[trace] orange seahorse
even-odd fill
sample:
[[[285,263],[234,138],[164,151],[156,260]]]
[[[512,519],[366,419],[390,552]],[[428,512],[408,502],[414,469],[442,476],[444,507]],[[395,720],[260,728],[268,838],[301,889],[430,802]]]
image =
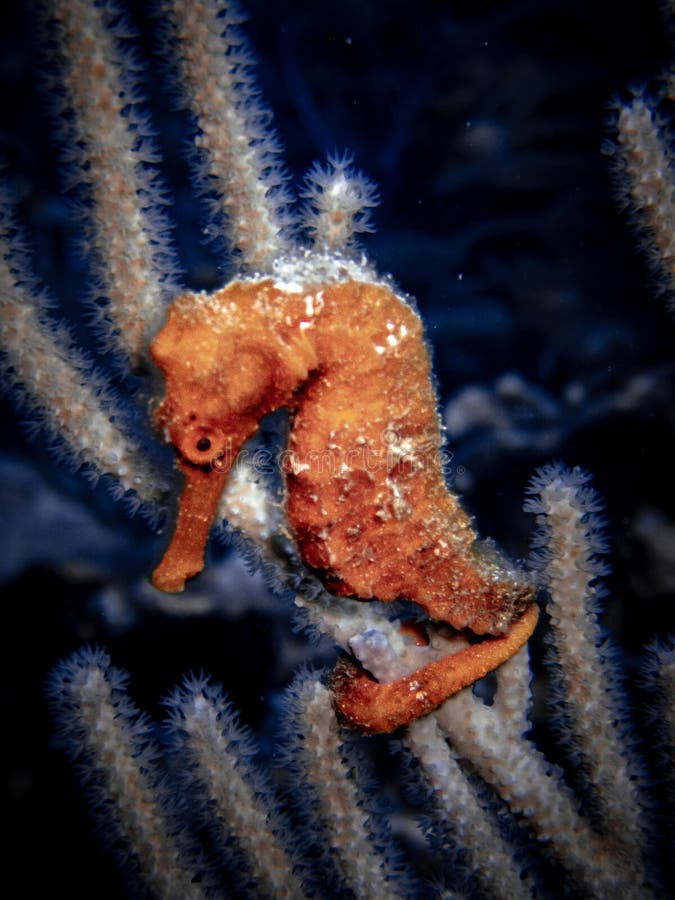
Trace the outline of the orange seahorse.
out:
[[[292,411],[286,470],[289,523],[303,559],[334,594],[385,601],[407,598],[422,607],[433,619],[479,634],[503,635],[466,649],[460,673],[428,671],[424,697],[436,697],[431,706],[503,661],[526,641],[537,620],[532,606],[515,633],[510,627],[532,603],[533,588],[479,548],[469,518],[445,482],[441,459],[442,436],[422,322],[412,307],[386,284],[352,280],[318,284],[275,283],[272,277],[235,281],[213,294],[184,294],[175,301],[150,351],[164,375],[167,393],[157,413],[157,422],[175,447],[185,482],[174,536],[152,579],[164,591],[182,591],[186,580],[203,569],[204,550],[219,498],[236,455],[267,413],[284,406]],[[362,673],[342,670],[339,693],[345,696],[369,690]],[[402,695],[421,679],[419,671],[400,683]],[[386,731],[412,716],[405,709],[386,724]],[[344,703],[343,712],[354,722],[359,716]],[[356,705],[367,709],[367,696]]]

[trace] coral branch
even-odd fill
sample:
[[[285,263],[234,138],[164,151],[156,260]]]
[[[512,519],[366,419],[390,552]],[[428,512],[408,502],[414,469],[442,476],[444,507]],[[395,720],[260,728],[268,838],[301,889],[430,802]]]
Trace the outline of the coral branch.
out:
[[[233,3],[219,4],[213,0],[175,0],[166,4],[173,28],[171,48],[180,61],[182,90],[187,104],[195,116],[199,133],[195,141],[200,153],[202,191],[211,199],[213,215],[212,230],[218,235],[224,224],[234,249],[241,253],[241,262],[248,270],[269,272],[274,260],[291,248],[286,232],[289,226],[285,210],[289,203],[285,190],[278,143],[269,130],[270,112],[259,102],[250,71],[254,62],[237,27],[241,20]]]
[[[358,897],[407,897],[405,880],[397,873],[397,859],[384,828],[377,820],[376,809],[359,786],[358,759],[349,757],[346,737],[339,728],[329,690],[313,678],[300,675],[291,687],[287,713],[287,729],[293,736],[287,751],[306,796],[303,805],[312,812],[307,816],[309,828],[313,830],[318,826],[325,830],[326,843],[323,849],[327,864],[336,866],[341,882]],[[316,841],[316,832],[311,839]]]
[[[540,530],[535,541],[536,560],[543,582],[550,594],[551,640],[559,670],[564,716],[572,727],[566,730],[567,742],[578,755],[578,760],[595,792],[604,826],[622,844],[627,855],[637,855],[643,839],[638,773],[630,769],[625,723],[628,714],[621,704],[621,674],[614,660],[614,653],[598,623],[599,601],[605,593],[598,579],[607,569],[597,555],[605,550],[603,523],[599,516],[602,506],[596,493],[588,484],[590,476],[579,469],[567,470],[553,464],[543,468],[531,482],[526,509],[536,514]]]
[[[659,123],[655,112],[643,96],[636,96],[633,101],[620,109],[618,120],[618,138],[621,161],[625,179],[627,183],[624,189],[628,195],[634,217],[645,236],[650,254],[665,282],[667,291],[671,301],[675,290],[675,173],[673,169],[672,157],[663,125]]]
[[[156,766],[159,750],[151,735],[151,725],[132,705],[125,693],[127,676],[110,666],[110,660],[103,652],[84,649],[59,665],[52,674],[49,687],[61,728],[71,755],[85,764],[83,769],[99,803],[115,824],[128,852],[132,853],[139,874],[154,895],[174,900],[199,900],[207,895],[195,881],[195,872],[189,869],[175,840],[175,826],[161,806],[158,770]]]
[[[171,483],[154,470],[145,449],[125,433],[118,423],[124,422],[124,416],[104,378],[95,371],[91,362],[77,349],[69,332],[63,325],[55,325],[48,314],[49,302],[29,273],[27,258],[10,213],[7,198],[0,197],[0,338],[3,368],[25,405],[33,411],[38,425],[46,429],[60,452],[75,465],[85,465],[91,478],[109,474],[116,480],[118,493],[135,492],[126,496],[131,505],[159,503]]]
[[[176,264],[168,239],[168,222],[162,214],[163,194],[154,165],[158,161],[145,120],[138,110],[138,91],[132,57],[121,49],[122,38],[128,37],[115,2],[92,3],[88,0],[54,0],[52,11],[61,45],[62,86],[69,114],[69,136],[72,178],[85,186],[87,201],[83,205],[98,283],[93,298],[108,347],[114,348],[122,357],[130,356],[133,364],[147,363],[147,344],[159,325],[168,298],[176,293]]]
[[[496,898],[528,898],[532,896],[531,885],[523,879],[511,847],[504,839],[495,822],[481,804],[475,786],[471,784],[462,770],[457,754],[452,751],[434,716],[429,716],[411,723],[404,742],[419,764],[432,796],[443,830],[448,833],[465,849],[469,867],[489,896]]]
[[[219,689],[202,678],[188,678],[181,689],[176,690],[166,703],[170,711],[169,732],[175,753],[183,768],[185,782],[183,789],[193,802],[197,802],[203,827],[212,831],[219,852],[227,857],[227,847],[233,840],[238,848],[234,865],[238,881],[256,896],[282,900],[299,900],[307,895],[294,869],[298,866],[288,847],[291,836],[290,824],[276,809],[271,786],[264,774],[256,768],[252,759],[256,750],[250,735],[238,722],[236,714]]]

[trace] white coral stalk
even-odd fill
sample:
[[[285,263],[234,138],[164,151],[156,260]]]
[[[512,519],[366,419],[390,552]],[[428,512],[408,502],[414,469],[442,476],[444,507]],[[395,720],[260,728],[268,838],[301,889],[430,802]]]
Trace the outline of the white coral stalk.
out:
[[[594,790],[599,812],[605,828],[624,846],[624,852],[635,854],[642,845],[643,828],[640,820],[641,798],[637,788],[637,774],[629,767],[630,745],[624,723],[627,718],[619,699],[622,679],[613,658],[612,649],[598,622],[599,608],[598,599],[604,596],[604,589],[597,579],[607,571],[598,554],[605,550],[599,498],[589,486],[590,475],[578,469],[566,470],[554,464],[540,470],[531,483],[526,510],[536,513],[540,530],[535,541],[542,579],[550,594],[551,639],[562,685],[560,698],[571,727],[568,741]]]
[[[276,811],[271,787],[263,773],[255,768],[252,759],[256,751],[250,735],[238,722],[237,717],[219,689],[204,679],[188,678],[182,689],[176,691],[168,701],[172,714],[170,728],[175,748],[183,766],[187,759],[189,774],[187,790],[196,783],[205,814],[204,826],[215,831],[216,846],[224,848],[235,840],[239,855],[238,864],[235,868],[243,882],[255,889],[255,895],[277,899],[298,900],[306,895],[300,880],[294,872],[294,861],[287,848],[291,833],[289,824]]]
[[[669,646],[659,646],[655,644],[650,647],[651,663],[649,670],[651,677],[648,682],[651,688],[658,694],[662,716],[662,728],[666,736],[665,744],[675,751],[675,643],[671,637]]]
[[[484,780],[491,784],[513,812],[525,817],[537,836],[563,864],[577,883],[591,889],[593,896],[614,896],[620,885],[635,881],[634,871],[627,880],[626,869],[615,869],[615,860],[578,811],[578,801],[564,783],[561,773],[522,735],[526,727],[519,715],[515,715],[511,692],[521,693],[523,680],[527,684],[529,677],[525,650],[499,669],[496,702],[489,708],[468,689],[447,700],[435,714],[440,726],[450,739],[455,750],[472,764]],[[650,896],[640,891],[625,896],[641,897]]]
[[[260,546],[266,546],[279,527],[282,514],[279,503],[274,500],[262,474],[256,471],[254,463],[248,460],[244,451],[237,459],[231,471],[219,502],[216,521],[226,520],[229,530],[240,531]]]
[[[274,260],[289,250],[285,210],[289,203],[285,189],[277,139],[269,130],[270,113],[260,104],[251,71],[253,60],[237,27],[241,19],[232,3],[219,4],[212,0],[173,0],[166,5],[176,40],[171,52],[180,60],[182,86],[186,103],[197,119],[198,135],[196,139],[201,167],[201,188],[211,202],[213,217],[210,228],[217,233],[224,223],[233,247],[240,253],[244,267],[253,271],[270,271]]]
[[[114,2],[93,3],[88,0],[54,0],[51,7],[61,46],[62,80],[66,104],[73,114],[70,154],[73,179],[85,185],[87,198],[82,210],[89,219],[88,239],[93,251],[94,272],[98,280],[93,296],[97,309],[104,298],[100,326],[108,345],[136,364],[143,361],[149,340],[160,325],[166,302],[177,292],[173,279],[176,268],[168,237],[168,224],[161,212],[163,197],[153,165],[158,160],[146,124],[138,111],[134,61],[128,52],[123,54],[120,44],[126,33],[117,21],[120,13]]]
[[[648,720],[656,738],[655,744],[659,749],[656,755],[660,774],[659,793],[662,789],[673,805],[675,805],[675,774],[672,769],[675,758],[675,637],[670,634],[665,641],[653,641],[647,648],[647,655],[642,674],[642,684],[650,699],[648,710]],[[675,824],[672,813],[666,823],[667,828]]]
[[[77,350],[67,328],[52,323],[47,311],[48,301],[38,290],[34,280],[28,273],[28,263],[5,199],[0,196],[0,342],[6,379],[12,384],[23,403],[33,411],[36,424],[46,430],[60,451],[75,465],[85,465],[90,476],[110,475],[118,482],[124,492],[133,491],[142,502],[157,503],[169,486],[157,476],[142,447],[130,439],[119,424],[123,418],[105,379],[97,373],[89,360]]]
[[[298,771],[311,829],[324,828],[326,864],[334,863],[344,884],[356,897],[393,898],[406,895],[406,884],[397,871],[396,855],[388,844],[385,830],[377,824],[376,817],[358,783],[357,760],[349,757],[348,744],[338,725],[329,690],[310,676],[300,676],[292,687],[287,729],[294,738],[288,752],[293,766]]]
[[[105,815],[110,817],[138,868],[138,874],[154,896],[175,900],[201,900],[205,895],[184,860],[174,837],[175,824],[168,819],[158,801],[158,775],[155,769],[155,760],[159,752],[152,737],[150,723],[140,715],[127,698],[125,689],[128,678],[110,665],[110,660],[103,651],[85,649],[60,664],[52,673],[49,689],[55,703],[55,710],[72,756],[85,762],[87,777]]]
[[[620,108],[618,119],[618,138],[620,155],[626,178],[625,190],[639,226],[644,232],[648,249],[665,282],[666,289],[671,297],[675,291],[675,175],[667,136],[654,111],[642,96],[637,95],[632,102]]]
[[[405,743],[418,761],[437,808],[439,823],[464,847],[470,868],[489,896],[496,898],[520,898],[531,897],[530,886],[522,879],[512,848],[503,838],[493,820],[481,805],[474,789],[460,766],[456,755],[451,749],[434,716],[428,716],[417,720],[409,726]]]

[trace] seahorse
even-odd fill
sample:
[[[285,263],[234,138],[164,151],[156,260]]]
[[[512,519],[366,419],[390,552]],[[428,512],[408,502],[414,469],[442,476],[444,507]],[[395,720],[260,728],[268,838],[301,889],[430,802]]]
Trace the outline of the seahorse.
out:
[[[235,281],[213,294],[183,294],[172,304],[166,322],[151,346],[152,357],[165,376],[166,395],[157,411],[157,422],[176,449],[185,481],[174,536],[152,579],[164,591],[182,591],[186,580],[203,569],[205,547],[220,495],[238,452],[265,415],[283,406],[290,410],[291,420],[286,466],[288,520],[302,557],[333,594],[384,601],[406,598],[421,606],[431,618],[479,634],[504,634],[532,600],[533,587],[515,575],[495,554],[482,550],[468,516],[446,483],[442,462],[442,432],[422,323],[417,311],[387,283],[347,280],[321,284],[277,281],[270,277]]]

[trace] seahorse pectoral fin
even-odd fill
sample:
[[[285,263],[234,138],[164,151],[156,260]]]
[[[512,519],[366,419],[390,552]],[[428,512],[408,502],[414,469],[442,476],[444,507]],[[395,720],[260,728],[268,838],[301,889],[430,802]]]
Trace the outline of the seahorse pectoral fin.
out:
[[[181,460],[177,463],[186,478],[180,500],[178,517],[172,539],[160,563],[153,573],[152,582],[155,587],[165,592],[174,593],[183,591],[186,580],[203,570],[205,549],[210,528],[215,517],[217,506],[227,478],[227,472],[211,467],[200,467]]]
[[[432,711],[449,697],[493,670],[514,655],[527,641],[533,632],[538,620],[538,607],[532,603],[505,634],[487,639],[434,662],[394,681],[381,683],[374,680],[364,671],[348,660],[340,660],[333,675],[332,686],[335,706],[347,723],[366,733],[388,733]]]

